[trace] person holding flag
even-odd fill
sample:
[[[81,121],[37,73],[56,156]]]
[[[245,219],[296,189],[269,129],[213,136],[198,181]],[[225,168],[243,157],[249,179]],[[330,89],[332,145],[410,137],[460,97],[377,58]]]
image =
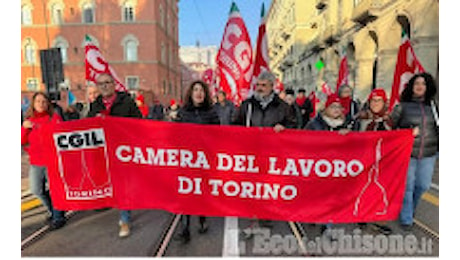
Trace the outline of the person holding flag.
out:
[[[136,104],[129,94],[125,92],[116,92],[115,87],[116,83],[111,74],[106,73],[102,73],[95,77],[97,87],[98,87],[101,94],[97,97],[95,101],[90,104],[90,109],[87,116],[90,117],[94,117],[98,115],[104,115],[124,117],[142,118],[142,115]],[[127,210],[120,210],[120,216],[119,227],[120,225],[119,237],[124,237],[129,236],[130,232],[130,227],[129,227],[131,215],[131,211]]]
[[[403,129],[412,128],[414,137],[413,148],[407,175],[406,187],[402,209],[400,215],[400,223],[403,229],[407,231],[411,230],[413,223],[415,210],[423,193],[427,191],[430,187],[436,161],[438,156],[439,144],[439,131],[437,119],[438,118],[436,105],[434,103],[434,98],[437,91],[436,84],[432,76],[427,73],[420,73],[413,76],[409,81],[400,98],[400,102],[394,109],[391,114],[395,129]]]

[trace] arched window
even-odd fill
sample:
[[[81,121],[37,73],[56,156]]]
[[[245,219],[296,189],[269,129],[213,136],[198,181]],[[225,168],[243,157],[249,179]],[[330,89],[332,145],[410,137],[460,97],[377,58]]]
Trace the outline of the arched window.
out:
[[[81,5],[82,15],[82,22],[85,23],[93,23],[95,22],[95,18],[94,5],[92,2],[88,1],[86,2],[85,2]]]
[[[32,6],[28,4],[21,6],[21,24],[24,25],[31,25],[33,24],[32,13]]]
[[[408,38],[411,38],[411,27],[409,19],[404,15],[398,15],[397,18],[398,23],[400,24],[403,31],[404,31]]]
[[[131,22],[135,21],[135,4],[132,0],[128,0],[123,3],[121,7],[122,17],[122,21],[127,22]]]
[[[125,36],[122,41],[122,45],[124,48],[124,57],[125,61],[137,61],[138,59],[138,47],[139,43],[136,37],[130,34],[126,36]]]
[[[27,38],[24,43],[23,45],[24,57],[24,62],[29,65],[36,64],[36,58],[37,46],[35,42],[31,38]]]
[[[54,47],[56,48],[60,48],[61,54],[62,62],[65,63],[68,61],[68,56],[67,56],[69,44],[68,43],[63,37],[60,36],[56,38],[53,44]]]
[[[63,20],[64,6],[62,2],[52,2],[50,6],[51,20],[52,24],[59,25],[63,23]]]

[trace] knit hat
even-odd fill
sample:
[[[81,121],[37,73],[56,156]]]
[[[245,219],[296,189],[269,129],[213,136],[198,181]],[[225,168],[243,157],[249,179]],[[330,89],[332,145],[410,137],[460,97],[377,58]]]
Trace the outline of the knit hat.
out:
[[[325,108],[327,108],[333,103],[337,103],[341,104],[340,99],[337,94],[333,93],[335,94],[332,94],[328,96],[325,104]]]
[[[386,104],[387,100],[386,92],[383,89],[379,88],[375,89],[370,93],[368,100],[370,101],[373,97],[379,97],[383,98],[383,100]]]

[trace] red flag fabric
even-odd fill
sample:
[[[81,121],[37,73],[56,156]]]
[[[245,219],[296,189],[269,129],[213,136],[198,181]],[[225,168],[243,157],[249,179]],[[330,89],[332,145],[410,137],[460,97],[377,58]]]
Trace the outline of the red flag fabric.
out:
[[[328,96],[332,94],[332,90],[331,89],[327,83],[328,82],[324,82],[321,87],[322,92]]]
[[[391,92],[390,103],[390,112],[398,102],[399,104],[400,96],[410,79],[414,74],[424,72],[424,68],[418,60],[412,47],[409,39],[407,36],[403,36],[402,43],[399,48],[395,71],[394,74],[394,78]]]
[[[315,91],[313,91],[309,94],[308,98],[310,101],[311,102],[313,111],[310,113],[309,117],[312,118],[316,117],[316,107],[317,103],[319,103],[320,102],[318,98],[316,98],[316,94]]]
[[[278,79],[280,78],[277,78],[275,84],[274,89],[275,93],[279,93],[285,89],[284,86],[284,84]]]
[[[411,130],[371,132],[353,132],[343,136],[336,132],[286,130],[276,134],[272,128],[248,128],[237,126],[224,126],[178,123],[115,117],[99,117],[54,124],[50,124],[49,134],[44,136],[48,141],[48,169],[53,207],[62,210],[79,210],[112,207],[123,209],[161,209],[175,213],[210,216],[230,216],[290,221],[325,223],[334,222],[364,222],[396,219],[400,211],[405,188],[406,174],[412,148],[413,138]],[[237,143],[232,137],[239,137]],[[182,136],[177,139],[170,136]]]
[[[221,89],[226,92],[228,98],[237,104],[248,97],[250,90],[250,84],[253,66],[252,59],[252,50],[250,37],[244,22],[235,3],[232,3],[230,14],[224,32],[220,48],[216,57],[221,77]]]
[[[340,64],[337,82],[336,89],[336,93],[338,93],[338,90],[340,86],[344,85],[348,85],[348,75],[349,75],[347,58],[346,54],[344,54],[341,59]]]
[[[210,68],[206,70],[202,73],[202,80],[209,85],[211,85],[213,80],[214,74],[213,76],[214,72],[213,74],[213,69]]]
[[[122,82],[121,82],[113,69],[103,57],[98,47],[94,44],[89,36],[86,36],[85,51],[85,70],[86,72],[85,79],[96,83],[96,78],[99,74],[103,73],[107,73],[111,75],[114,79],[116,83],[116,91],[123,92],[127,91],[127,89]]]
[[[266,71],[270,71],[269,64],[268,46],[267,42],[266,27],[266,23],[264,3],[262,3],[261,22],[259,26],[258,31],[256,50],[255,59],[252,77],[250,94],[255,91],[255,87],[257,79],[261,72]],[[283,89],[280,89],[281,85],[279,84],[274,86],[274,91],[278,93]]]

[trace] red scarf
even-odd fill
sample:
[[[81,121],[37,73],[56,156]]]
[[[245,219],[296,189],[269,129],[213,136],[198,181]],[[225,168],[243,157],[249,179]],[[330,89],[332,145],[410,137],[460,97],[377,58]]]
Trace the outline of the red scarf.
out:
[[[340,102],[342,105],[344,109],[343,113],[345,114],[343,115],[347,115],[350,111],[350,109],[352,101],[351,97],[346,97],[344,98],[340,98]]]
[[[108,115],[110,114],[110,110],[116,98],[116,94],[115,94],[110,97],[106,98],[103,97],[102,100],[106,109],[105,111],[102,111],[100,112],[106,115]]]
[[[306,96],[302,97],[297,97],[296,99],[296,103],[301,107],[303,106],[307,98]]]

